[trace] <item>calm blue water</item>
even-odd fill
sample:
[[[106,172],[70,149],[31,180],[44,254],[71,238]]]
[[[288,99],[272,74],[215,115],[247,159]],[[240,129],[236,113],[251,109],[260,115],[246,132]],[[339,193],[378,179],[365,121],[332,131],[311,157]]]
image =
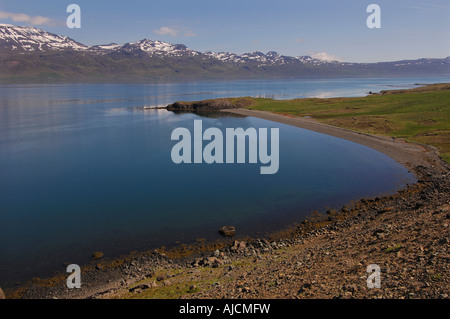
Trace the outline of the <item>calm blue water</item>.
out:
[[[232,96],[262,96],[282,99],[302,97],[362,96],[371,91],[412,86],[416,83],[449,82],[449,79],[347,79],[343,80],[236,81],[232,82],[131,85],[104,84],[74,85],[0,85],[0,283],[5,286],[12,282],[38,276],[43,277],[54,271],[65,271],[64,263],[86,263],[93,251],[102,251],[110,258],[130,251],[173,245],[178,241],[189,243],[198,238],[215,239],[219,237],[217,230],[224,225],[235,225],[239,235],[253,235],[279,229],[290,223],[300,221],[314,210],[325,211],[328,206],[338,208],[352,200],[394,192],[415,179],[402,166],[379,152],[351,142],[305,130],[250,117],[203,117],[193,114],[174,114],[165,110],[142,110],[143,106],[165,105],[180,100],[193,100]],[[170,155],[174,142],[169,139],[174,128],[186,127],[193,131],[194,119],[203,119],[203,127],[237,128],[280,128],[280,168],[276,175],[259,175],[260,164],[173,164]]]

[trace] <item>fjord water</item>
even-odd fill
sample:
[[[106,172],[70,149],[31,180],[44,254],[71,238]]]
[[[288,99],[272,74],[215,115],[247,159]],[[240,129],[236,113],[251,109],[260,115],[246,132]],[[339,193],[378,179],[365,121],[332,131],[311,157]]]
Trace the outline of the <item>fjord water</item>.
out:
[[[217,230],[224,225],[235,225],[239,235],[263,234],[301,220],[315,210],[323,212],[328,208],[337,208],[359,198],[392,193],[414,180],[413,176],[403,167],[383,154],[355,143],[313,132],[251,117],[217,116],[204,117],[194,114],[177,114],[164,110],[143,110],[144,106],[166,105],[172,102],[231,96],[261,96],[279,98],[295,98],[317,96],[361,96],[370,91],[400,87],[411,87],[416,83],[446,82],[441,79],[349,79],[314,81],[298,80],[176,83],[171,84],[0,85],[0,282],[4,287],[19,280],[50,275],[55,271],[64,272],[68,263],[85,264],[93,251],[103,251],[108,258],[133,251],[193,242],[198,238],[215,239],[219,237]],[[260,164],[174,164],[171,159],[171,132],[178,127],[193,129],[194,119],[202,119],[204,128],[280,128],[280,169],[275,175],[259,175]]]

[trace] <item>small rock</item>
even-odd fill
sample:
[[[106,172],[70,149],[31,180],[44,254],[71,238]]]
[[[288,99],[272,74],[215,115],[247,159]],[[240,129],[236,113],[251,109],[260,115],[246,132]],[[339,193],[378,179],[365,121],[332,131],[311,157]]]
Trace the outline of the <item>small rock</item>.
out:
[[[130,292],[136,292],[136,291],[140,292],[141,290],[145,290],[150,288],[153,286],[149,284],[142,284],[140,285],[139,285],[135,287],[129,289]]]
[[[195,285],[193,285],[189,287],[189,291],[191,291],[191,292],[197,289],[197,286]]]
[[[198,259],[196,259],[191,263],[192,267],[197,268],[195,267],[199,267],[202,260],[203,259],[196,258]]]
[[[357,286],[355,285],[343,285],[342,289],[345,291],[351,292],[355,292],[357,290]]]
[[[241,250],[245,249],[246,247],[246,243],[245,241],[241,241],[240,243],[239,241],[238,249]]]
[[[5,295],[2,289],[0,287],[0,299],[6,299]]]
[[[101,252],[97,251],[92,254],[92,259],[96,260],[101,258],[105,255]]]
[[[241,242],[235,240],[232,247],[229,249],[232,251],[240,250],[244,250],[246,247],[246,243],[245,241],[241,241]]]
[[[204,259],[203,258],[202,264],[206,266],[217,267],[223,264],[223,261],[215,257],[208,257]]]
[[[301,294],[301,293],[305,292],[306,289],[310,289],[311,288],[311,284],[309,283],[304,283],[300,288],[297,293]]]
[[[157,281],[162,281],[166,279],[167,277],[165,275],[161,274],[157,276]]]
[[[189,287],[189,291],[193,291],[198,288],[197,287],[196,285],[195,285],[193,285]]]
[[[224,236],[229,237],[233,237],[236,233],[235,227],[233,226],[224,226],[219,229],[219,233]]]
[[[377,211],[377,215],[383,214],[388,212],[392,211],[392,207],[386,207],[388,208],[381,209]]]

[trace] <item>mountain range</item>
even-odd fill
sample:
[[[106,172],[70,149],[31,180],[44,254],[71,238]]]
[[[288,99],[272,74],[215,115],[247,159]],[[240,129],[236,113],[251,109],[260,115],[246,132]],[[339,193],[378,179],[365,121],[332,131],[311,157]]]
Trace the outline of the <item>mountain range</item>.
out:
[[[201,52],[189,49],[184,44],[173,44],[145,39],[124,44],[111,43],[104,45],[87,46],[68,37],[55,34],[33,27],[23,27],[4,24],[0,24],[0,82],[143,82],[199,80],[219,80],[269,78],[317,78],[350,77],[395,77],[450,76],[450,57],[439,59],[428,58],[390,62],[366,63],[354,63],[334,61],[326,61],[306,56],[290,57],[272,51],[267,53],[257,52],[238,54],[227,52]]]

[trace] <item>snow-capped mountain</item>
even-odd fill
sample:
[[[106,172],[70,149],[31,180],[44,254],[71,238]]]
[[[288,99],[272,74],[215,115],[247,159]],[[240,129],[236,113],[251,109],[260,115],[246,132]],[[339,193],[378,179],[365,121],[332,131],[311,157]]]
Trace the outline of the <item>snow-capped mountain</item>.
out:
[[[175,45],[160,41],[152,41],[147,39],[122,45],[114,43],[103,45],[87,46],[65,36],[56,35],[34,27],[21,27],[5,24],[0,24],[0,47],[6,48],[20,52],[25,52],[42,51],[40,52],[57,51],[70,49],[78,51],[90,52],[100,54],[105,54],[122,50],[129,52],[134,52],[140,50],[151,55],[162,55],[166,54],[174,56],[187,55],[198,55],[199,53],[188,49],[185,45],[179,44]]]
[[[196,56],[202,53],[188,49],[185,45],[181,44],[170,44],[165,42],[159,41],[155,41],[144,39],[143,40],[126,44],[120,47],[115,48],[114,50],[119,51],[124,50],[122,51],[132,52],[141,51],[146,53],[151,56],[155,55],[158,56],[163,56],[165,55],[177,57],[184,56]]]
[[[265,54],[259,51],[255,51],[250,53],[246,53],[239,55],[234,53],[224,52],[220,52],[218,53],[209,51],[204,53],[205,55],[223,62],[242,63],[256,62],[260,66],[267,66],[291,64],[298,63],[318,65],[329,63],[339,63],[336,61],[328,61],[317,59],[315,59],[310,56],[301,56],[295,57],[285,56],[278,53],[279,52],[271,51]]]
[[[58,50],[72,49],[78,51],[88,50],[88,47],[69,38],[69,37],[57,35],[34,27],[21,27],[5,24],[0,24],[0,47],[23,52]]]
[[[289,57],[283,56],[276,52],[271,51],[266,54],[257,51],[240,55],[234,53],[224,52],[217,53],[209,51],[204,53],[192,50],[181,44],[172,44],[161,41],[153,41],[148,39],[127,43],[122,45],[114,43],[103,45],[86,46],[68,37],[58,35],[33,27],[22,27],[5,24],[0,24],[0,47],[21,52],[28,52],[39,51],[43,52],[67,50],[68,49],[103,55],[115,52],[139,53],[144,52],[151,56],[169,56],[173,57],[190,56],[204,56],[204,58],[212,58],[224,62],[240,63],[257,62],[262,66],[288,63],[294,60],[304,63],[319,63],[322,61],[309,57]]]
[[[0,81],[114,81],[159,81],[211,79],[278,78],[364,77],[419,76],[429,75],[450,76],[450,57],[443,59],[426,59],[373,63],[353,63],[323,60],[309,56],[286,56],[273,51],[265,53],[258,51],[240,54],[225,52],[201,52],[190,49],[184,45],[146,39],[122,44],[115,43],[87,46],[68,37],[55,34],[33,27],[21,27],[0,23]]]

